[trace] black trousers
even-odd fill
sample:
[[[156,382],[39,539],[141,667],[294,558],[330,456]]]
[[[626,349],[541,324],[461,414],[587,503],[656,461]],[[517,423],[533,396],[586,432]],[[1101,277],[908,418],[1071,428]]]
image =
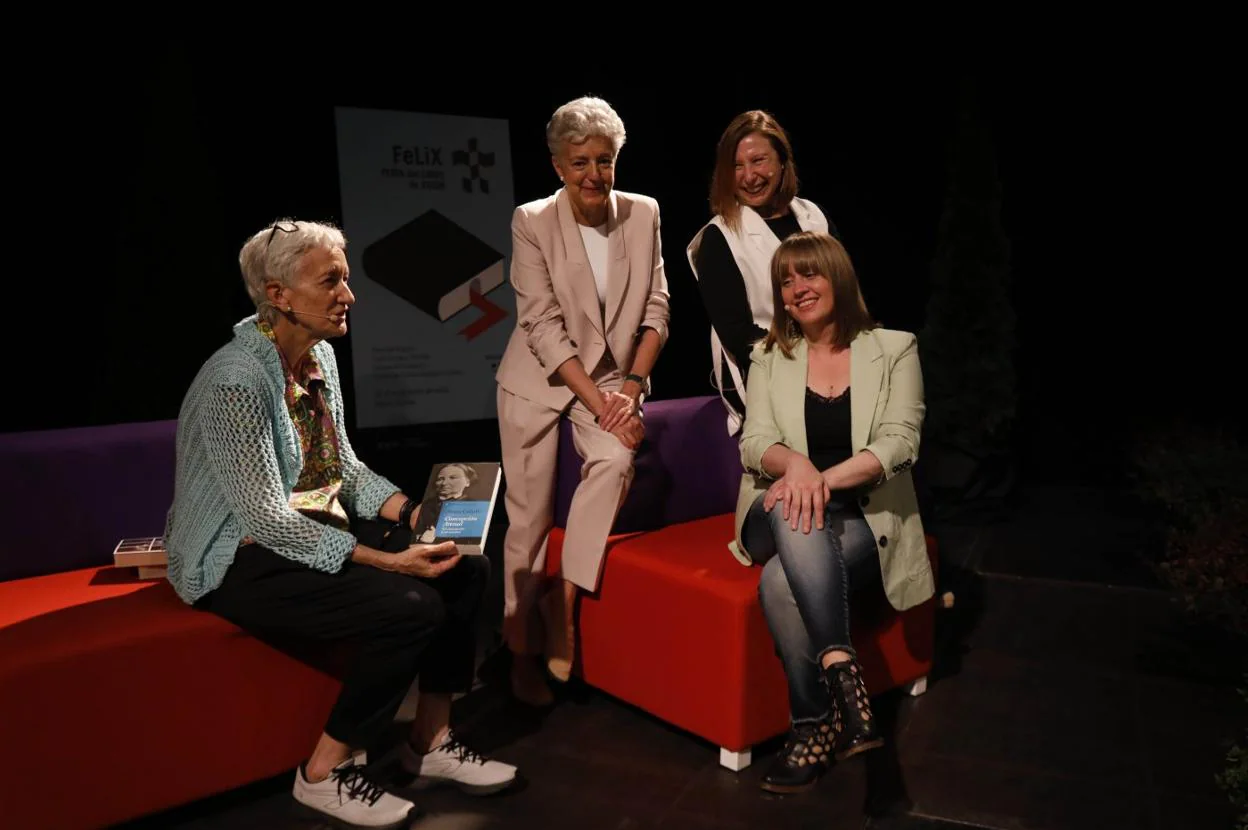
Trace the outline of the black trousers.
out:
[[[489,561],[483,556],[464,556],[456,567],[432,581],[348,562],[339,573],[330,574],[308,568],[255,543],[239,549],[220,586],[196,603],[196,607],[219,615],[261,639],[330,645],[344,643],[354,644],[353,661],[324,730],[330,737],[354,747],[367,747],[384,735],[417,674],[422,693],[464,693],[471,688],[475,657],[475,619],[489,575]],[[411,534],[399,531],[382,543],[383,524],[363,521],[353,530],[364,545],[392,551],[404,548]]]

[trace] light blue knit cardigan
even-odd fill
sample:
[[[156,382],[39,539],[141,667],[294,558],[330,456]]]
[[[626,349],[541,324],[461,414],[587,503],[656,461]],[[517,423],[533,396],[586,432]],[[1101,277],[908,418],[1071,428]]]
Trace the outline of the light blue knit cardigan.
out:
[[[208,358],[190,386],[180,409],[176,445],[177,458],[174,501],[167,515],[165,539],[169,559],[168,578],[183,601],[191,604],[220,585],[242,538],[249,536],[272,551],[315,569],[332,573],[340,570],[357,544],[353,534],[312,520],[289,507],[289,498],[301,472],[303,461],[299,439],[285,402],[283,367],[275,346],[258,330],[255,314],[234,325],[234,339]],[[400,488],[371,470],[354,455],[345,428],[338,368],[332,347],[322,340],[312,350],[326,380],[325,396],[337,433],[344,479],[341,495],[345,509],[360,518],[375,518],[382,504]]]

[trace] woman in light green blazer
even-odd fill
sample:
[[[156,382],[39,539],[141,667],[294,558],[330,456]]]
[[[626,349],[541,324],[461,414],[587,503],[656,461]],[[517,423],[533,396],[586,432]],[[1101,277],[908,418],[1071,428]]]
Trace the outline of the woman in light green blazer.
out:
[[[839,761],[882,744],[849,634],[850,589],[881,585],[892,606],[901,611],[932,597],[934,585],[910,469],[917,459],[925,404],[915,335],[879,328],[868,314],[851,261],[839,241],[823,232],[802,232],[788,237],[773,256],[771,272],[775,313],[769,334],[752,351],[740,452],[745,471],[738,500],[733,554],[744,564],[763,564],[759,596],[788,679],[793,731],[761,786],[775,792],[796,792],[812,787],[833,756]]]

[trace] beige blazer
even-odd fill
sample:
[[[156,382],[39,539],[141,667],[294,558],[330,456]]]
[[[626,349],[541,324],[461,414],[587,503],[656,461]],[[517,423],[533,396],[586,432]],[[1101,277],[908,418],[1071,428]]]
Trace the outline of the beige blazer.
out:
[[[561,411],[572,401],[573,393],[556,373],[557,366],[576,355],[591,374],[607,349],[618,367],[628,371],[642,327],[654,328],[663,344],[668,337],[669,297],[661,250],[658,202],[646,196],[612,191],[608,219],[608,273],[605,312],[600,305],[595,280],[566,192],[562,188],[553,195],[516,208],[512,223],[513,246],[510,279],[517,299],[517,325],[510,338],[495,377],[507,392]]]
[[[922,379],[916,338],[912,333],[880,329],[863,332],[851,344],[851,436],[853,452],[867,451],[878,457],[884,471],[881,478],[859,502],[876,539],[885,592],[892,606],[901,611],[919,604],[934,594],[934,584],[910,469],[917,460],[925,408]],[[806,340],[797,343],[792,360],[784,357],[777,347],[765,353],[760,345],[753,349],[747,384],[746,417],[739,446],[744,470],[736,512],[736,538],[731,551],[744,564],[753,564],[740,536],[749,508],[774,480],[762,470],[762,455],[777,442],[808,456],[804,406],[808,361]]]

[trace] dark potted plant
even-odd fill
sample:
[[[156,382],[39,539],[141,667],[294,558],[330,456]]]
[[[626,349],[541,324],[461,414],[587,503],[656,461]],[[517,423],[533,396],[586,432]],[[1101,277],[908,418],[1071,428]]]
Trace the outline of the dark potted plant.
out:
[[[1011,298],[1010,243],[1002,221],[1002,191],[991,130],[977,103],[974,87],[967,80],[960,89],[957,117],[948,148],[948,185],[931,272],[931,293],[919,341],[927,406],[921,479],[926,493],[926,508],[937,521],[970,511],[996,512],[1012,489],[1014,468],[1011,448],[1016,405],[1014,357],[1015,315]]]

